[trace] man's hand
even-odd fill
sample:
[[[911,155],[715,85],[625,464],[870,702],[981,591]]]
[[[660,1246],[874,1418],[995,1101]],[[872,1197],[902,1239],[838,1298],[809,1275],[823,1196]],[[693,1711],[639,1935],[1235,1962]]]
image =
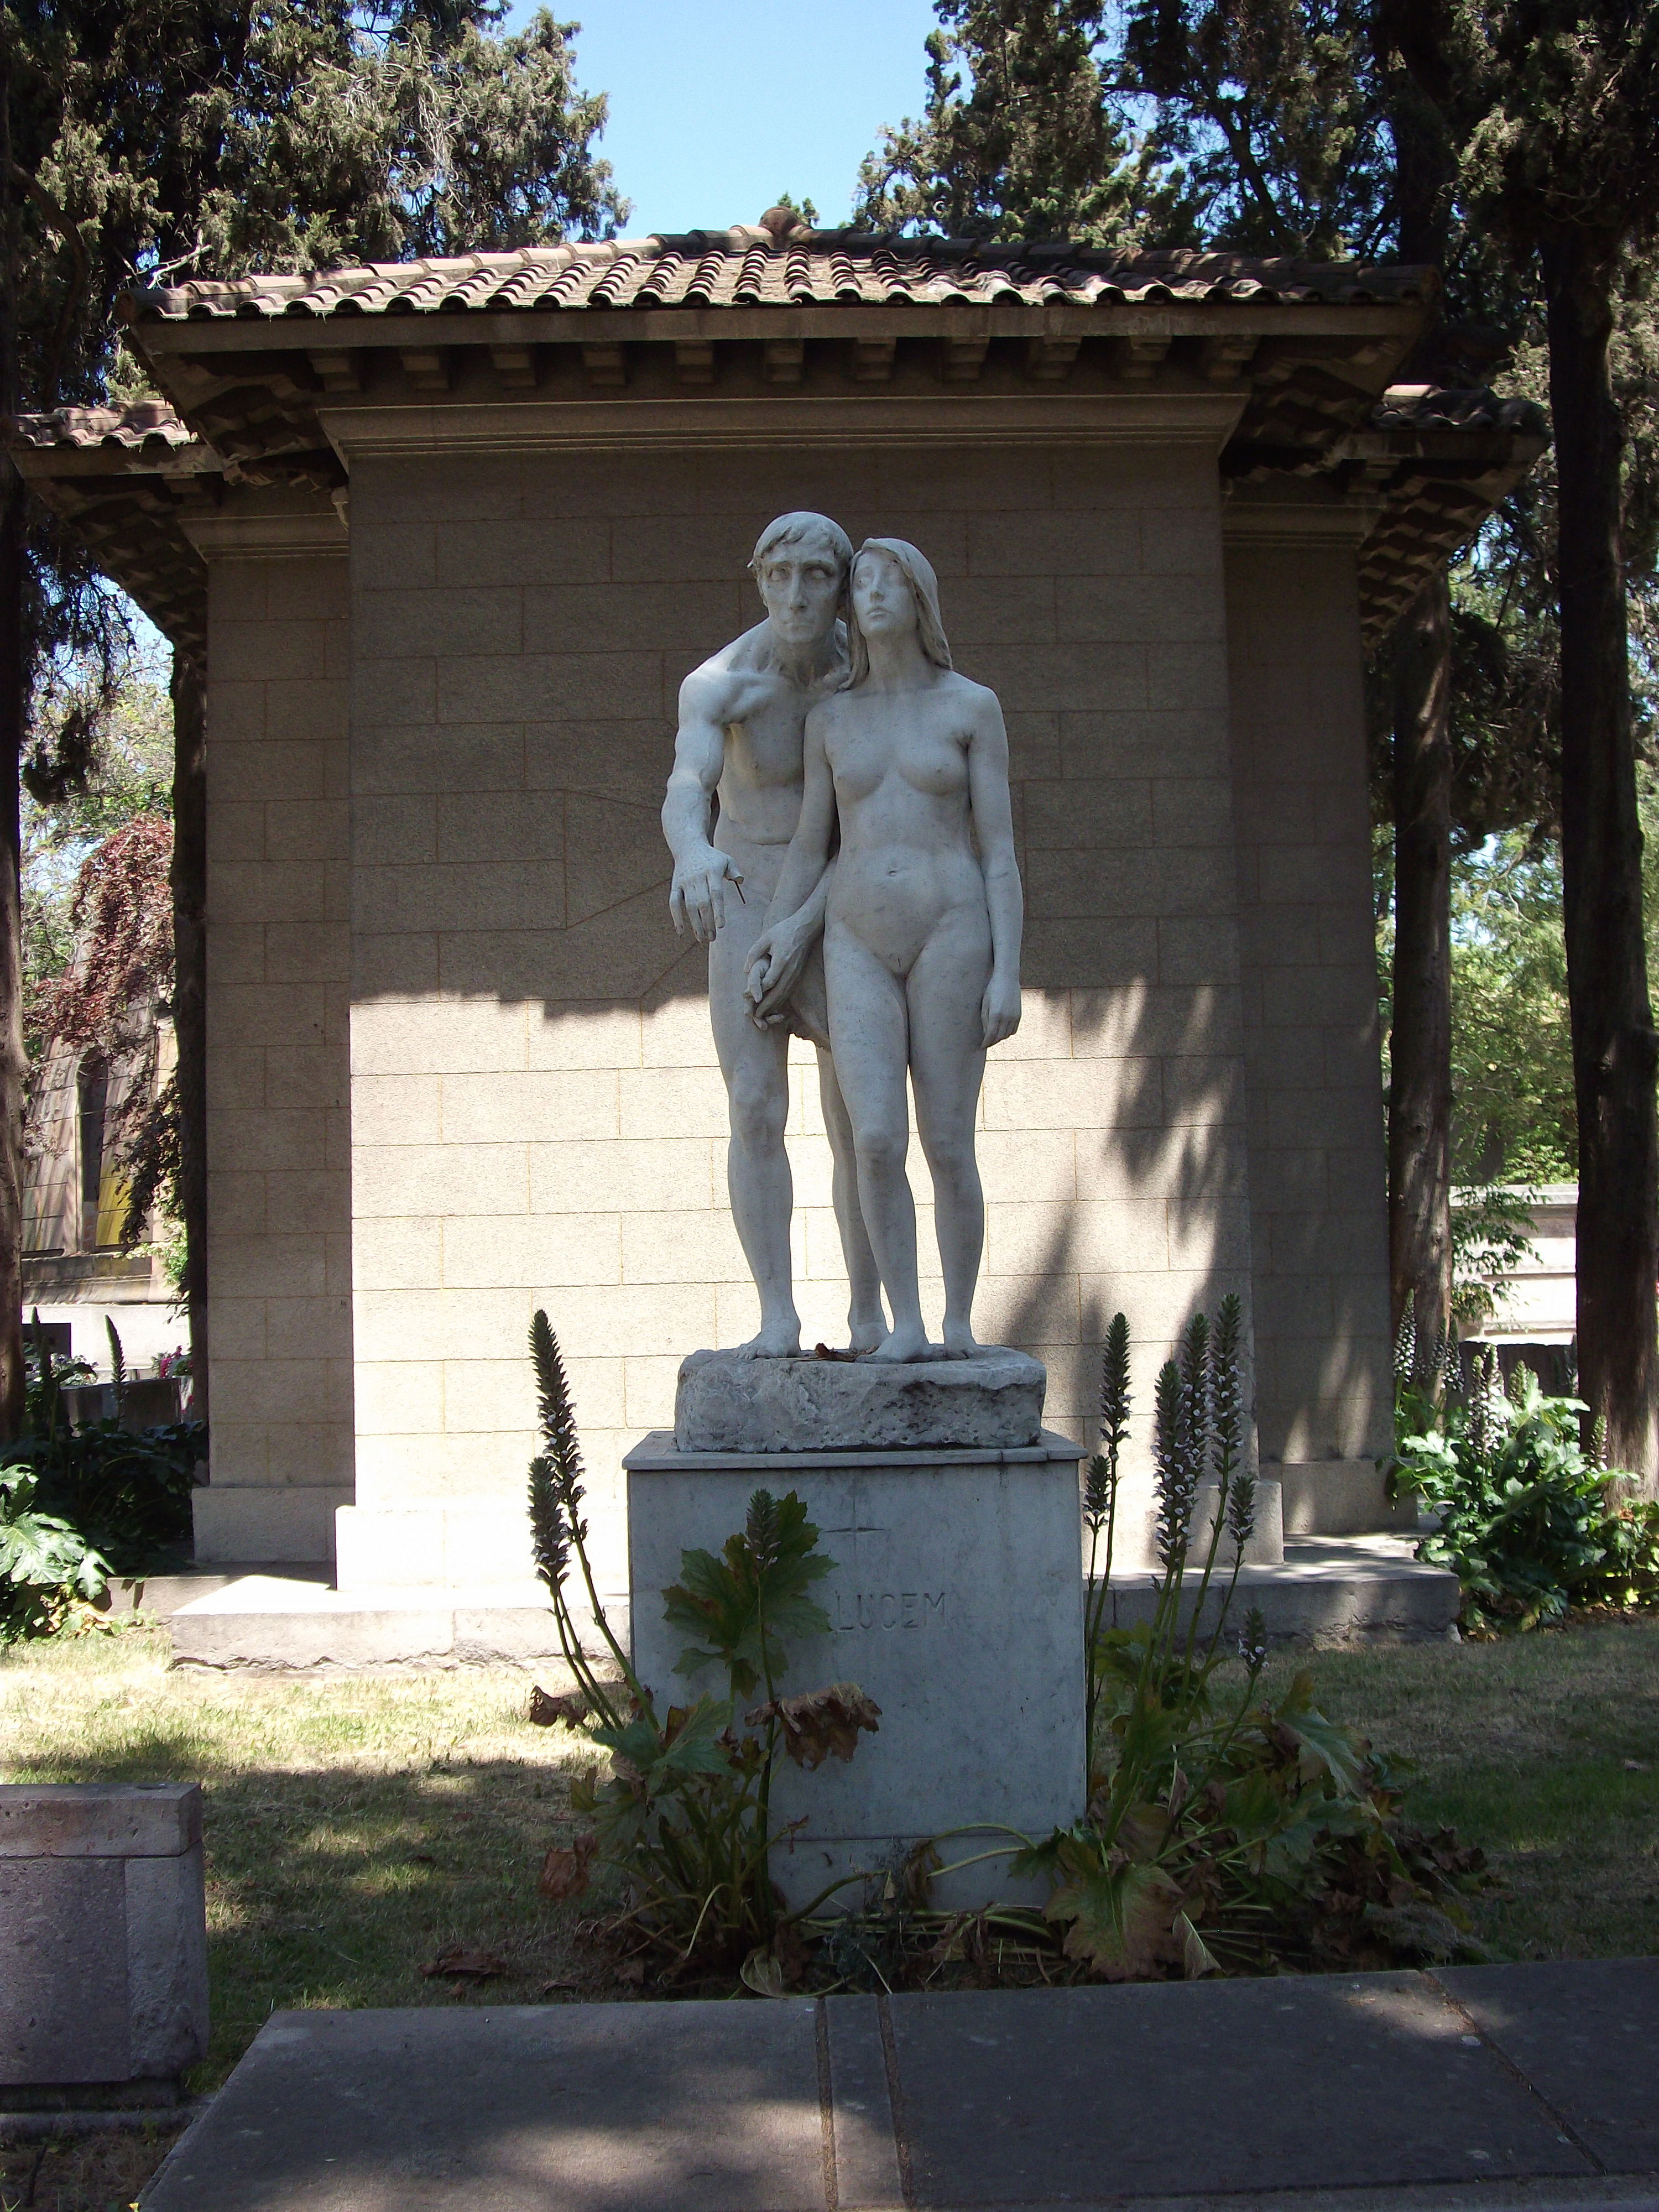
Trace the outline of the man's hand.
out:
[[[669,901],[671,915],[678,933],[683,936],[689,931],[699,943],[709,944],[726,921],[727,882],[742,902],[744,877],[730,856],[708,845],[675,866]]]
[[[981,1000],[982,1045],[987,1050],[1006,1039],[1018,1030],[1021,1016],[1021,996],[1018,979],[1011,982],[994,973]]]
[[[788,1000],[802,974],[818,933],[816,927],[803,923],[799,913],[765,927],[756,940],[748,958],[745,994],[753,1007],[752,1018],[757,1028],[771,1025],[785,1018]]]

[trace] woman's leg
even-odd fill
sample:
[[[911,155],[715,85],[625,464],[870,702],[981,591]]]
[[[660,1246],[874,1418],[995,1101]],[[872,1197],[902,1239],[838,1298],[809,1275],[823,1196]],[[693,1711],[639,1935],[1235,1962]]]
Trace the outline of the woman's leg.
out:
[[[939,922],[909,973],[907,993],[909,1022],[909,1054],[919,1133],[934,1184],[936,1228],[945,1287],[944,1341],[946,1356],[963,1358],[978,1349],[971,1331],[971,1310],[982,1252],[985,1209],[973,1141],[983,1065],[981,1001],[992,966],[988,920],[982,909],[955,908]]]
[[[851,1122],[829,1050],[818,1048],[821,1103],[832,1155],[832,1197],[849,1280],[849,1341],[854,1352],[868,1353],[877,1348],[888,1333],[882,1305],[880,1276],[860,1211],[856,1153]]]
[[[832,919],[825,924],[824,957],[831,1042],[836,1077],[852,1126],[862,1215],[888,1300],[893,1326],[888,1338],[868,1357],[883,1361],[914,1360],[929,1356],[919,1304],[914,1203],[904,1168],[909,1125],[906,1095],[907,1016],[903,986],[843,923]]]

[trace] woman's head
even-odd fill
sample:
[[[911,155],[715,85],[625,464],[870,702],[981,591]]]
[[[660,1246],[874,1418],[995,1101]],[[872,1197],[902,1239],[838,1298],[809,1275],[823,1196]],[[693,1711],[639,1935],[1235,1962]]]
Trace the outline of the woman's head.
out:
[[[869,670],[868,645],[860,615],[860,601],[864,602],[864,619],[873,627],[913,629],[926,659],[945,671],[953,666],[939,612],[937,578],[930,562],[916,546],[898,538],[872,538],[866,540],[853,560],[848,579],[848,636],[849,666],[842,688],[851,688],[866,678]]]

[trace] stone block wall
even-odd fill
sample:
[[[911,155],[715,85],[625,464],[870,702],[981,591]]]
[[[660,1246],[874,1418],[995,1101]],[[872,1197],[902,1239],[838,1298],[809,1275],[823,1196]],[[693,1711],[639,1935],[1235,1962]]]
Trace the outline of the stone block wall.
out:
[[[665,908],[669,866],[658,819],[683,675],[762,613],[744,568],[759,528],[786,508],[820,507],[851,532],[908,536],[934,562],[957,664],[1000,692],[1008,719],[1027,921],[1024,1024],[988,1068],[979,1140],[989,1210],[977,1328],[1048,1360],[1053,1425],[1088,1434],[1104,1325],[1121,1305],[1139,1344],[1143,1386],[1190,1310],[1250,1282],[1224,611],[1214,435],[1109,447],[356,458],[351,494],[352,1117],[358,1509],[342,1521],[341,1579],[500,1583],[528,1576],[521,1498],[533,1416],[524,1338],[532,1308],[545,1305],[568,1357],[589,1462],[596,1538],[610,1587],[625,1577],[619,1459],[641,1431],[669,1422],[679,1357],[750,1333],[756,1304],[725,1202],[726,1102],[707,1025],[705,956],[676,943]],[[796,1250],[806,1340],[843,1340],[845,1296],[810,1050],[797,1047],[790,1143],[797,1176]]]
[[[208,1140],[212,1443],[211,1482],[195,1497],[198,1558],[235,1561],[325,1560],[331,1555],[334,1510],[353,1497],[348,1054],[349,818],[347,774],[349,580],[343,527],[331,508],[292,514],[272,502],[273,513],[231,511],[200,526],[210,568],[210,679],[208,693]]]
[[[1377,1055],[1377,981],[1370,902],[1370,840],[1365,736],[1358,648],[1354,520],[1339,513],[1278,511],[1230,517],[1226,563],[1249,1128],[1249,1164],[1260,1443],[1267,1473],[1282,1477],[1287,1534],[1376,1528],[1389,1517],[1375,1456],[1388,1447],[1391,1413],[1385,1170]]]

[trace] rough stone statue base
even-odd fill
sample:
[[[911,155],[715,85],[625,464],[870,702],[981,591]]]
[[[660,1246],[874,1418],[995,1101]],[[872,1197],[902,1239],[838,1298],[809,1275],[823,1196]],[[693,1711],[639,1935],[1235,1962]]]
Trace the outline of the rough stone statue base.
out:
[[[810,1358],[756,1359],[721,1351],[697,1351],[682,1363],[677,1392],[675,1442],[681,1452],[775,1453],[933,1449],[998,1449],[1032,1446],[1040,1436],[1047,1371],[1041,1362],[1016,1350],[988,1347],[981,1357],[963,1360],[894,1364]]]
[[[850,1764],[832,1757],[810,1773],[783,1761],[771,1803],[776,1822],[805,1821],[799,1836],[773,1851],[773,1875],[793,1905],[805,1904],[848,1872],[886,1873],[918,1839],[992,1822],[1038,1837],[1080,1814],[1085,1788],[1079,1447],[1048,1432],[1030,1446],[981,1450],[687,1454],[660,1431],[627,1455],[634,1662],[643,1681],[665,1704],[726,1691],[725,1675],[712,1667],[689,1679],[673,1673],[686,1638],[665,1625],[660,1592],[678,1579],[683,1549],[719,1549],[743,1522],[755,1488],[799,1494],[836,1566],[812,1590],[831,1623],[827,1635],[790,1643],[785,1694],[854,1680],[882,1708],[878,1732],[860,1736]],[[1009,1881],[1006,1855],[988,1857],[939,1881],[935,1899],[948,1908],[976,1909],[1000,1897],[1042,1902],[1042,1890]],[[942,1844],[946,1863],[1012,1848],[1008,1835],[988,1832]],[[860,1906],[865,1886],[854,1881],[824,1908]]]

